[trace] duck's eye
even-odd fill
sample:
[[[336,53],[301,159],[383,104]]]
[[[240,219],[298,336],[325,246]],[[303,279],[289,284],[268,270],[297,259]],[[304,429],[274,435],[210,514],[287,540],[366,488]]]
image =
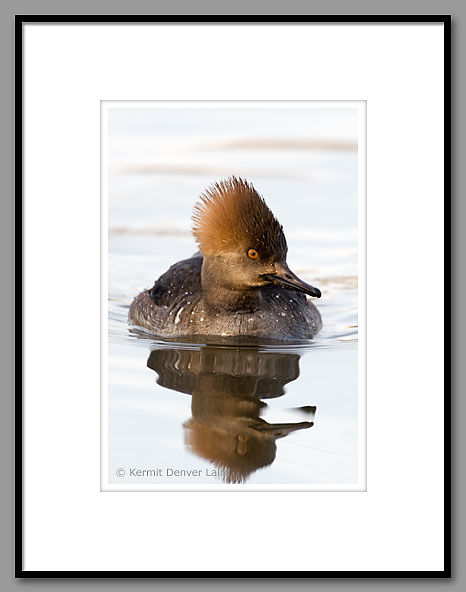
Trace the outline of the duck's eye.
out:
[[[248,257],[252,259],[256,259],[258,256],[258,252],[254,249],[249,249],[247,253]]]

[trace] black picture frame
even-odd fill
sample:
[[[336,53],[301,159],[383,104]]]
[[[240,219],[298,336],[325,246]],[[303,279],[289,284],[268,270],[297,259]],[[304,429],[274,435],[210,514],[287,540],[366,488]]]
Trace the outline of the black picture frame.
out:
[[[23,186],[23,117],[22,108],[23,86],[23,25],[29,23],[210,23],[262,23],[266,24],[275,23],[444,23],[444,78],[445,170],[444,186],[445,196],[445,283],[451,286],[451,213],[451,64],[451,15],[376,15],[254,16],[165,16],[143,15],[16,15],[15,20],[15,227],[16,269],[15,286],[16,294],[22,294],[24,289],[21,266],[23,259],[23,206],[22,202]],[[15,578],[186,578],[220,578],[223,572],[113,571],[24,571],[23,566],[23,518],[22,501],[23,479],[23,404],[22,400],[23,382],[23,312],[18,305],[15,315],[16,334],[15,355],[16,394],[15,401],[15,527],[16,531],[15,548]],[[436,572],[420,571],[292,571],[276,571],[273,575],[274,579],[283,578],[451,578],[452,538],[451,513],[451,438],[451,306],[448,300],[445,307],[445,347],[444,358],[447,371],[444,378],[445,392],[445,469],[444,482],[446,503],[444,509],[445,527],[444,570]],[[269,574],[261,571],[235,571],[235,578],[264,578]],[[231,573],[224,576],[231,579]]]

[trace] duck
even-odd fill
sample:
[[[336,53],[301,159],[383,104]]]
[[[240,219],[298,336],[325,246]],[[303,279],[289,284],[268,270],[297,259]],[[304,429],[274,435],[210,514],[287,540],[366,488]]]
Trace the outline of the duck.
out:
[[[190,257],[175,263],[156,280],[152,288],[144,290],[135,297],[130,306],[128,320],[131,325],[161,337],[203,336],[264,338],[281,341],[311,339],[322,329],[322,317],[312,298],[321,298],[321,291],[298,277],[286,263],[288,248],[283,228],[262,197],[246,179],[233,176],[212,184],[201,195],[194,207],[192,218],[192,232],[200,250]]]

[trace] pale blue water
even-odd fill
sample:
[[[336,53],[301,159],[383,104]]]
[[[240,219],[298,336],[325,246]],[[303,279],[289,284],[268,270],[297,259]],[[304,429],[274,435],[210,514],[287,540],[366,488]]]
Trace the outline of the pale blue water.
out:
[[[213,484],[240,480],[249,484],[349,484],[357,482],[358,429],[358,390],[357,386],[358,332],[357,151],[350,146],[357,141],[357,113],[352,110],[266,110],[202,110],[116,110],[110,115],[109,232],[109,346],[108,447],[109,484]],[[288,264],[300,277],[321,289],[324,296],[317,302],[325,326],[312,342],[301,345],[260,345],[254,348],[208,347],[201,343],[169,344],[131,332],[126,320],[130,300],[175,262],[198,250],[190,234],[190,213],[198,195],[212,182],[230,174],[246,177],[264,197],[284,227],[289,247]],[[346,145],[312,149],[315,139],[345,140]],[[264,139],[309,141],[289,147],[277,142],[270,149]],[[245,140],[253,141],[255,148],[245,148]]]

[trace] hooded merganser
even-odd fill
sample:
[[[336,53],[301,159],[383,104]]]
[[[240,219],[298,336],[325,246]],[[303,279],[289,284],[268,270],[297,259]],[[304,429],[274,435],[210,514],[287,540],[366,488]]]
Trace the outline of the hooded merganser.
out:
[[[233,336],[250,336],[277,339],[311,339],[322,327],[321,315],[313,303],[306,298],[306,294],[319,298],[321,291],[299,279],[286,265],[287,245],[282,227],[264,201],[251,184],[240,178],[231,177],[211,186],[201,197],[193,211],[193,234],[201,250],[190,258],[174,264],[155,283],[152,289],[143,291],[132,302],[129,312],[129,322],[160,336],[172,337],[186,335]]]

